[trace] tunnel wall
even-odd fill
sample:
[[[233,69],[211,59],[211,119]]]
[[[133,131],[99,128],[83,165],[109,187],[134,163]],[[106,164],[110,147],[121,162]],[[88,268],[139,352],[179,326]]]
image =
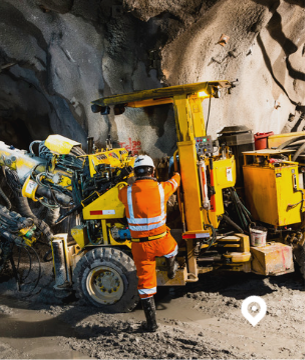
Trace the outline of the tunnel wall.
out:
[[[239,80],[239,84],[232,92],[212,101],[209,131],[213,136],[225,126],[244,124],[256,131],[284,132],[302,130],[305,125],[301,114],[305,112],[304,73],[305,33],[304,29],[305,13],[303,1],[293,0],[246,0],[240,3],[233,0],[102,0],[40,0],[3,0],[0,4],[0,86],[0,119],[1,139],[23,148],[32,139],[43,139],[52,133],[58,133],[81,142],[85,146],[87,136],[93,136],[98,147],[103,147],[109,133],[115,146],[124,146],[135,153],[144,151],[157,158],[174,153],[176,139],[172,107],[167,105],[143,109],[127,109],[124,114],[103,116],[91,113],[90,102],[100,97],[116,94],[165,86],[212,80]],[[222,46],[218,42],[222,34],[229,36],[228,42]],[[203,107],[207,114],[207,101]]]

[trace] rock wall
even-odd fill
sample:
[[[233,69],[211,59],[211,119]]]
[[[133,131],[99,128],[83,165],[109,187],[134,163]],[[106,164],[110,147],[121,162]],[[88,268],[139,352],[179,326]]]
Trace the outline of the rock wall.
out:
[[[99,148],[103,146],[109,133],[115,146],[125,146],[134,152],[145,151],[155,157],[172,154],[175,148],[175,131],[172,107],[165,105],[154,108],[138,109],[128,109],[120,116],[102,116],[91,113],[90,102],[99,97],[157,87],[211,80],[239,80],[239,84],[230,95],[224,94],[223,99],[212,99],[209,131],[214,137],[223,126],[245,124],[257,132],[273,131],[277,132],[302,130],[305,107],[304,76],[305,36],[304,24],[305,18],[304,2],[295,0],[246,0],[242,2],[230,0],[2,0],[0,4],[0,87],[0,140],[25,149],[33,139],[44,139],[51,133],[58,133],[81,142],[85,146],[87,136],[93,136]],[[229,36],[228,42],[222,46],[217,42],[222,34]]]
[[[283,131],[302,130],[304,124],[297,124],[302,109],[299,104],[304,104],[304,94],[305,66],[304,61],[305,35],[304,26],[305,20],[304,1],[302,6],[294,1],[269,1],[251,0],[240,2],[232,0],[220,1],[207,11],[203,12],[201,17],[182,34],[164,48],[163,53],[163,70],[170,83],[185,83],[216,79],[239,79],[239,84],[230,96],[225,96],[221,101],[213,100],[210,130],[213,135],[223,127],[229,125],[246,125],[256,131],[262,132],[273,131],[278,134]],[[223,33],[231,37],[224,46],[218,45],[218,40]]]

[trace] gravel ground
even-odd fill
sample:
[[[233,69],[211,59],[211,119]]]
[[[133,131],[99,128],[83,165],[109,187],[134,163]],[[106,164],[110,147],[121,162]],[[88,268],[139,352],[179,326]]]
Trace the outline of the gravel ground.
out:
[[[277,277],[267,278],[250,274],[217,272],[203,275],[198,282],[184,287],[164,289],[160,288],[156,298],[159,329],[157,333],[143,333],[140,326],[145,317],[139,306],[130,314],[105,314],[90,306],[81,306],[75,301],[64,304],[52,295],[52,274],[49,264],[43,264],[43,277],[35,295],[25,298],[16,292],[14,279],[3,281],[0,285],[0,350],[0,358],[134,358],[138,359],[147,358],[157,359],[170,358],[220,358],[224,359],[247,358],[283,358],[297,359],[305,357],[304,332],[305,309],[303,280],[298,272]],[[267,313],[263,320],[254,328],[241,314],[241,304],[244,298],[252,295],[262,296],[267,305]]]

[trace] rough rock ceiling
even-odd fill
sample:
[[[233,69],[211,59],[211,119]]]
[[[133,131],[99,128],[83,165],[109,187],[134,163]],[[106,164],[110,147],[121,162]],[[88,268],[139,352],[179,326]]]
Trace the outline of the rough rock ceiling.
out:
[[[0,4],[0,63],[1,67],[0,120],[1,140],[23,148],[33,139],[43,139],[50,133],[59,133],[85,143],[87,135],[94,136],[98,146],[103,146],[109,133],[117,145],[126,146],[135,152],[140,150],[149,152],[154,157],[172,153],[175,147],[175,134],[173,112],[170,106],[160,106],[154,109],[128,109],[123,115],[102,117],[90,111],[90,101],[103,96],[163,86],[222,79],[233,80],[239,78],[239,84],[232,94],[212,101],[209,131],[214,137],[223,126],[245,124],[257,132],[302,130],[305,104],[304,78],[305,70],[305,16],[304,1],[288,0],[108,0],[2,0]],[[230,37],[224,47],[217,43],[222,33]]]

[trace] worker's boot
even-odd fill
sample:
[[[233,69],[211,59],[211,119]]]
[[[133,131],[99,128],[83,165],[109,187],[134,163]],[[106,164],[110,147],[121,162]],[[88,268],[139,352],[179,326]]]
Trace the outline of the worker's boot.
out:
[[[156,309],[154,300],[154,296],[145,299],[141,299],[142,308],[143,308],[145,314],[146,320],[146,324],[143,325],[143,329],[146,331],[150,332],[154,332],[157,330],[158,326],[156,320]]]
[[[166,257],[167,267],[167,274],[169,279],[174,279],[177,271],[178,269],[178,264],[175,260],[176,257],[174,255],[173,257],[167,258]]]

